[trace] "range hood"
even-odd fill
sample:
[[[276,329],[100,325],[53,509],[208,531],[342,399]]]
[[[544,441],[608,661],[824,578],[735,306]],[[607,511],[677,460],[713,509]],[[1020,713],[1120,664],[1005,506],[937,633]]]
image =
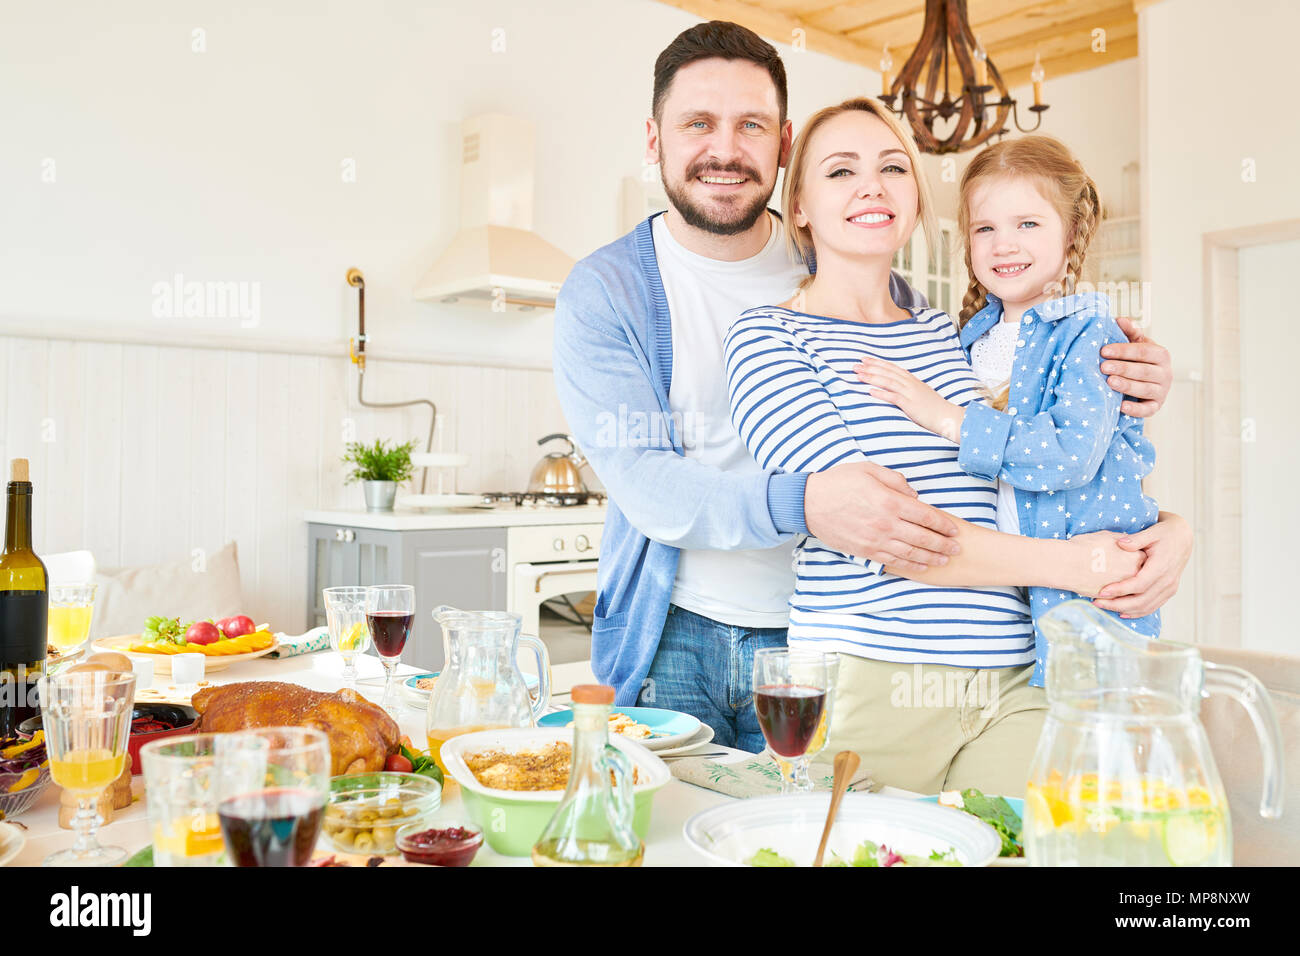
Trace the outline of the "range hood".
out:
[[[462,122],[462,162],[460,196],[460,231],[416,286],[415,297],[421,301],[468,304],[493,311],[553,309],[561,285],[575,260],[533,232],[535,131],[530,121],[499,114],[483,114]]]

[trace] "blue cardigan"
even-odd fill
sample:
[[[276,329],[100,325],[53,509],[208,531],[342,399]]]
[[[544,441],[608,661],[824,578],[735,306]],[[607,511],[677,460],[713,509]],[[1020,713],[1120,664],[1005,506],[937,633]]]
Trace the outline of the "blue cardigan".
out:
[[[775,547],[793,534],[807,534],[803,503],[807,474],[784,474],[773,468],[758,474],[733,474],[684,456],[680,426],[669,405],[672,363],[671,322],[652,239],[651,216],[628,234],[577,262],[561,289],[555,310],[554,365],[556,388],[568,425],[610,497],[602,538],[592,641],[592,669],[598,679],[615,687],[617,704],[634,705],[657,649],[675,579],[680,549],[738,550]],[[902,306],[925,306],[924,299],[891,272],[891,294]]]

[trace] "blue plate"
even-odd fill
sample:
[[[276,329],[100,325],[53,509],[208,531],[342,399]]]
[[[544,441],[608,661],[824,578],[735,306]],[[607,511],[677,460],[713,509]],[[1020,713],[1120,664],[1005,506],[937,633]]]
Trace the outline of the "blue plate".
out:
[[[611,712],[624,714],[638,723],[645,725],[653,732],[654,737],[638,741],[652,749],[662,749],[684,741],[699,731],[701,725],[699,720],[691,715],[669,710],[645,707],[614,707]],[[538,722],[539,727],[562,727],[570,725],[574,716],[571,709],[544,715]]]
[[[425,693],[419,690],[416,686],[416,682],[422,679],[439,677],[440,672],[433,672],[413,675],[404,680],[405,686],[416,692]],[[535,689],[538,685],[538,679],[535,675],[529,674],[524,674],[525,683],[528,688]]]

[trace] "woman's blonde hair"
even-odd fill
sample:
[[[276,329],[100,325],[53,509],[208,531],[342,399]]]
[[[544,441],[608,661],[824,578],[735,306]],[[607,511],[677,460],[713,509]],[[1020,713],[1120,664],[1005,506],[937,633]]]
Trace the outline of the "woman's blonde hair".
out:
[[[944,254],[939,245],[940,237],[931,190],[921,168],[920,153],[910,132],[889,110],[876,100],[864,97],[850,99],[836,105],[825,107],[812,115],[794,141],[788,158],[782,192],[782,208],[787,246],[792,257],[806,262],[816,254],[810,228],[796,226],[793,219],[793,210],[806,178],[807,152],[808,144],[818,128],[835,116],[855,110],[868,113],[880,119],[898,139],[908,158],[918,191],[918,219],[923,228],[928,247],[938,255]],[[809,276],[801,285],[810,283],[813,277]]]
[[[1101,204],[1095,183],[1065,145],[1053,138],[1045,136],[1027,136],[998,143],[978,153],[966,168],[960,183],[958,210],[958,230],[964,250],[964,261],[970,280],[958,318],[959,329],[987,305],[987,291],[975,276],[971,258],[971,200],[977,188],[989,182],[1022,177],[1031,179],[1040,194],[1054,206],[1067,232],[1066,273],[1063,281],[1055,283],[1050,294],[1054,296],[1073,294],[1080,282],[1088,248],[1101,220]],[[994,398],[994,407],[1005,410],[1009,397],[1009,387],[1004,387]]]

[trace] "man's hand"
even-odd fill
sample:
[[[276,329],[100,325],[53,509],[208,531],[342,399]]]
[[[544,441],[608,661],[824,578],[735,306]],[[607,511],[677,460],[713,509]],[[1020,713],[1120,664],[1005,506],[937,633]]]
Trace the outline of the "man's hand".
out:
[[[809,475],[805,491],[805,520],[812,535],[833,549],[904,570],[919,572],[930,566],[946,564],[948,555],[956,555],[961,548],[950,538],[958,533],[957,525],[941,511],[920,501],[901,474],[873,463],[846,463]]]
[[[1126,343],[1111,343],[1101,349],[1102,362],[1099,369],[1108,376],[1108,383],[1113,390],[1137,400],[1125,400],[1121,406],[1121,413],[1140,418],[1149,417],[1161,408],[1168,397],[1173,381],[1172,364],[1169,351],[1141,333],[1129,318],[1119,317],[1115,320],[1130,341]]]
[[[860,381],[870,386],[872,395],[882,400],[896,405],[909,419],[929,431],[959,445],[961,425],[964,419],[964,408],[946,400],[931,387],[907,370],[893,363],[866,356],[853,369]]]
[[[1103,588],[1094,603],[1097,607],[1117,612],[1124,618],[1140,617],[1152,613],[1164,605],[1177,591],[1182,573],[1192,553],[1194,535],[1188,522],[1177,514],[1160,512],[1159,521],[1144,531],[1118,539],[1118,546],[1127,551],[1145,553],[1145,560],[1138,574]]]
[[[1077,550],[1077,556],[1071,563],[1068,570],[1072,583],[1069,589],[1086,597],[1094,597],[1101,591],[1122,579],[1130,579],[1140,571],[1146,555],[1139,550],[1121,548],[1118,543],[1123,536],[1118,532],[1101,531],[1073,536],[1069,541]]]

